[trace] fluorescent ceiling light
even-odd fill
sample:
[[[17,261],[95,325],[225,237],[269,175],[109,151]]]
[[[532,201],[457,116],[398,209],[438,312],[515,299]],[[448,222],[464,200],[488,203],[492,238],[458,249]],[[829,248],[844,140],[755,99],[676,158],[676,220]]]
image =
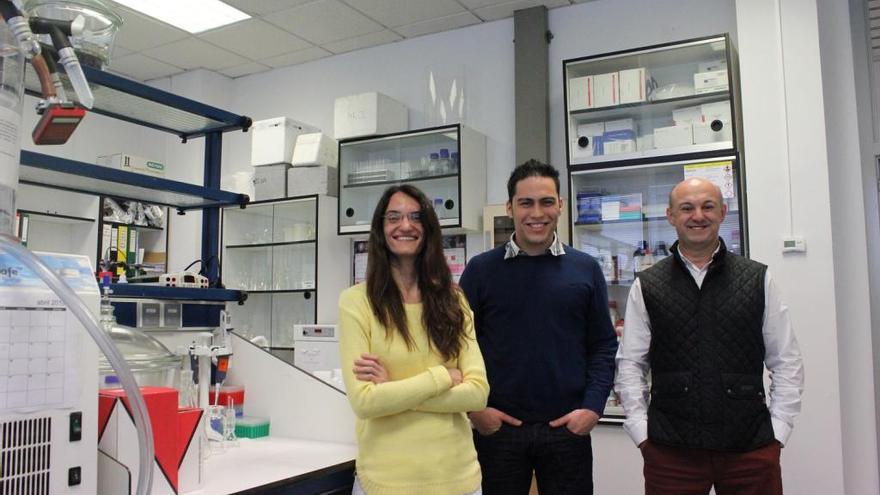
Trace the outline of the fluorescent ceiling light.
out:
[[[249,15],[218,0],[114,0],[115,2],[182,29],[195,34],[250,18]]]

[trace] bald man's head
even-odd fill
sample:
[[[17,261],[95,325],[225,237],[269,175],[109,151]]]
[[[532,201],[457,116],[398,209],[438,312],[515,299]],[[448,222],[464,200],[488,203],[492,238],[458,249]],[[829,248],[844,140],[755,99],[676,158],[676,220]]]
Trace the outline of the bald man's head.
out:
[[[710,190],[715,194],[717,202],[721,204],[723,200],[721,191],[719,187],[707,179],[700,177],[693,177],[680,182],[669,192],[669,206],[670,208],[674,207],[675,197],[681,195],[684,190]]]
[[[709,180],[702,178],[691,178],[681,182],[672,189],[669,196],[669,206],[667,210],[667,218],[670,224],[675,227],[678,236],[680,252],[686,256],[704,255],[713,250],[717,246],[719,229],[726,216],[727,207],[723,200],[720,189]]]

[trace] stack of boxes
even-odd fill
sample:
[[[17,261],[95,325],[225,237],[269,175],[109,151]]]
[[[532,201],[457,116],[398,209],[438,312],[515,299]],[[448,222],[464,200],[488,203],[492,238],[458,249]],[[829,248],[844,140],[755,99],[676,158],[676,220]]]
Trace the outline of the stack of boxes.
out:
[[[643,129],[644,134],[639,135],[636,121],[630,118],[601,122],[580,120],[574,123],[575,132],[570,145],[572,160],[655,149],[663,149],[717,142],[732,141],[730,102],[728,100],[677,109],[672,114],[673,125]],[[651,78],[644,66],[610,73],[570,78],[569,83],[569,110],[573,112],[589,109],[644,102],[648,100]],[[724,59],[700,62],[694,75],[694,94],[726,92],[729,88],[727,67]]]
[[[254,168],[254,199],[258,201],[312,194],[336,195],[336,144],[334,140],[320,133],[319,129],[286,117],[278,117],[255,122],[253,126],[251,161]]]

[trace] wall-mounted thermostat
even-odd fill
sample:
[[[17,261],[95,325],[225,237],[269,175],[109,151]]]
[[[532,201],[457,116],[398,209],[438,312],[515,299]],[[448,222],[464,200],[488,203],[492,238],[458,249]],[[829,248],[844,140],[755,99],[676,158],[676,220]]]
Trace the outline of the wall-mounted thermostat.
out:
[[[805,242],[802,236],[788,236],[783,238],[783,253],[792,252],[806,252]]]

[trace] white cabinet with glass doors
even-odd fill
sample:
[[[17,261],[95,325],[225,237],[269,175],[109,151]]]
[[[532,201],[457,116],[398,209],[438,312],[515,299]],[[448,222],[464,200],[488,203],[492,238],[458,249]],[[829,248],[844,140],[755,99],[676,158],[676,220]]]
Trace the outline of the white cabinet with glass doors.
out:
[[[411,184],[424,192],[431,202],[442,227],[476,231],[480,230],[480,219],[486,196],[486,141],[484,136],[462,125],[453,125],[374,137],[353,139],[339,142],[339,199],[338,234],[364,234],[369,232],[373,212],[384,191],[391,185],[404,183]]]
[[[228,310],[232,313],[234,329],[242,336],[268,346],[271,351],[286,359],[292,359],[293,342],[293,324],[316,323],[317,296],[318,210],[327,197],[305,196],[295,198],[249,203],[246,208],[228,207],[223,210],[223,238],[222,277],[227,288],[247,291],[249,297],[243,305],[228,303]]]

